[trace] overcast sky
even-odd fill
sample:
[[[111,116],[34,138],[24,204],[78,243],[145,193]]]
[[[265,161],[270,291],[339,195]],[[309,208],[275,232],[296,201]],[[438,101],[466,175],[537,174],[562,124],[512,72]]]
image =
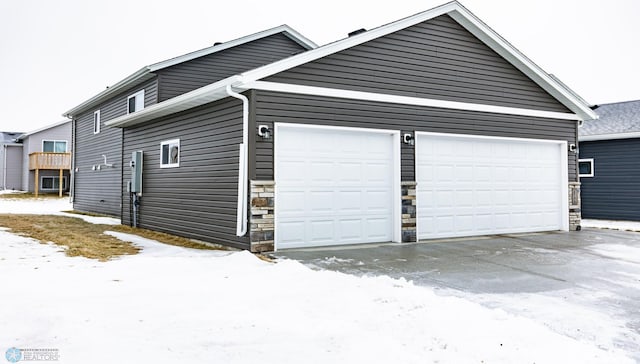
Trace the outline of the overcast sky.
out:
[[[443,0],[324,0],[320,1],[264,0],[220,1],[182,0],[178,1],[152,0],[1,0],[0,8],[0,97],[2,109],[0,131],[29,131],[64,119],[61,114],[144,66],[209,46],[218,41],[227,41],[285,23],[320,45],[345,37],[348,32],[361,28],[370,29],[442,4]],[[546,71],[554,74],[592,104],[597,104],[640,99],[640,0],[461,0],[461,3]]]

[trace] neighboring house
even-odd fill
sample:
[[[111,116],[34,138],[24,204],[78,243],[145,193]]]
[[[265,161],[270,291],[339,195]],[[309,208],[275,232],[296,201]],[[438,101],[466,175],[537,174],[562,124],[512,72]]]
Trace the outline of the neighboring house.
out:
[[[596,219],[631,220],[640,221],[640,187],[637,182],[640,176],[640,100],[599,105],[595,110],[600,119],[587,121],[579,129],[579,147],[582,213],[582,217]]]
[[[101,211],[97,198],[118,198],[109,212],[122,216],[123,224],[135,220],[142,227],[258,251],[326,245],[381,242],[410,242],[418,239],[575,229],[580,220],[569,197],[578,184],[576,145],[578,121],[597,117],[588,105],[554,78],[546,73],[456,1],[368,31],[353,33],[347,38],[263,65],[247,65],[246,70],[231,71],[190,88],[184,87],[163,98],[163,75],[151,66],[117,84],[126,84],[110,95],[103,93],[65,113],[74,119],[76,154],[76,210]],[[109,192],[91,167],[108,146],[93,134],[95,112],[100,120],[100,134],[109,132],[114,178],[108,182]],[[275,48],[255,41],[244,44],[254,56]],[[288,34],[290,54],[305,44]],[[144,88],[144,109],[130,99]],[[190,69],[193,58],[174,65]],[[181,84],[181,77],[174,77],[171,85]]]
[[[16,138],[22,134],[21,132],[0,132],[0,169],[1,173],[0,186],[0,190],[20,190],[22,187],[22,144],[16,142]]]
[[[71,141],[71,120],[65,120],[31,132],[22,134],[15,139],[22,144],[21,189],[37,194],[58,192],[61,197],[63,192],[68,191],[71,181],[70,175],[72,146]]]
[[[74,170],[74,209],[99,213],[121,217],[129,208],[129,196],[122,197],[123,191],[122,170],[127,167],[130,153],[123,158],[122,152],[124,136],[122,129],[104,127],[105,123],[116,118],[131,115],[158,103],[176,102],[184,94],[233,75],[292,55],[313,48],[314,44],[287,26],[282,26],[224,43],[217,43],[211,47],[144,67],[101,93],[68,111],[63,115],[73,119],[73,130],[75,151]],[[128,216],[123,221],[128,222]]]

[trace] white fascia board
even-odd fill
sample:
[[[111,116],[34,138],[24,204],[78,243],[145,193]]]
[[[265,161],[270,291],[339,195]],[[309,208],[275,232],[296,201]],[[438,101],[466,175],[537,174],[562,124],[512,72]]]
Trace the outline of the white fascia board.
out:
[[[27,137],[34,134],[63,125],[72,121],[70,120],[63,120],[52,124],[48,125],[35,130],[30,132],[25,133],[16,138],[16,140],[22,140]]]
[[[597,114],[584,101],[546,72],[488,26],[468,10],[459,4],[449,15],[456,21],[500,55],[533,80],[544,89],[575,113],[583,120],[598,119]]]
[[[134,84],[140,82],[144,77],[149,75],[150,72],[148,67],[144,67],[101,92],[77,106],[69,110],[62,114],[63,117],[72,118],[81,112],[120,92],[121,92],[128,88]]]
[[[151,77],[150,73],[181,63],[200,57],[218,52],[282,32],[288,37],[305,48],[310,49],[318,48],[316,44],[286,24],[273,28],[203,49],[144,67],[117,83],[63,114],[64,117],[72,118],[77,114],[115,94]]]
[[[272,63],[241,74],[247,82],[256,81],[269,76],[355,46],[403,29],[445,14],[450,16],[503,57],[509,61],[562,103],[583,120],[596,119],[597,115],[585,104],[578,99],[570,92],[475,16],[455,0],[446,4],[348,38],[343,39],[292,57]]]
[[[593,135],[579,136],[579,142],[588,141],[612,140],[619,139],[623,139],[640,138],[640,132],[631,132],[627,133],[623,133],[605,134]]]
[[[228,96],[226,92],[226,86],[229,85],[235,86],[241,83],[238,76],[232,76],[222,80],[195,90],[175,97],[160,103],[152,105],[141,110],[115,118],[105,123],[105,126],[112,127],[127,127],[155,119],[167,115],[179,112],[215,101],[219,100]]]
[[[571,113],[554,112],[538,110],[508,107],[432,99],[386,94],[368,92],[337,89],[289,84],[261,81],[255,81],[239,85],[238,87],[244,89],[252,89],[309,95],[332,97],[380,102],[432,107],[461,110],[482,112],[535,117],[568,120],[579,120],[578,115]]]
[[[375,39],[380,37],[403,29],[427,20],[447,13],[454,10],[459,4],[454,1],[426,11],[368,31],[331,43],[304,53],[287,58],[246,72],[241,74],[247,82],[255,81],[286,70],[312,61]]]
[[[151,65],[147,67],[151,72],[153,72],[197,58],[215,53],[266,37],[280,33],[285,33],[286,36],[307,49],[312,49],[317,48],[317,45],[287,25],[282,25],[277,27],[276,27],[226,42],[196,51],[160,62]]]

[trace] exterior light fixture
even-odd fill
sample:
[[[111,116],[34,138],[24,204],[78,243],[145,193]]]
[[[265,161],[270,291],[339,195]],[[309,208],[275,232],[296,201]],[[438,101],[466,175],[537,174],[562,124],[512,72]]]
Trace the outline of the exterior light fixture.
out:
[[[404,133],[402,137],[402,141],[403,143],[411,146],[415,145],[415,139],[412,134],[408,133]]]
[[[577,148],[576,144],[569,144],[568,148],[570,152],[577,153]]]
[[[258,128],[258,135],[264,139],[269,139],[271,136],[271,129],[266,125],[259,125]]]

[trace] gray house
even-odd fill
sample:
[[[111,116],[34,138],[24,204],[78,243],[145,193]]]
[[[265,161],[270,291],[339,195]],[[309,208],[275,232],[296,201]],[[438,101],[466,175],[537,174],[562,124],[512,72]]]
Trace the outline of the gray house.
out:
[[[640,100],[599,105],[594,111],[599,115],[599,119],[584,122],[583,126],[579,129],[579,157],[582,204],[582,216],[586,218],[640,221],[640,187],[637,182],[640,175],[640,110]]]
[[[22,186],[22,157],[23,153],[22,149],[22,145],[15,140],[23,133],[19,132],[0,132],[0,169],[1,173],[0,186],[0,190],[21,190]]]
[[[61,196],[63,192],[69,191],[70,183],[71,154],[72,150],[71,139],[71,120],[64,120],[28,133],[24,133],[17,137],[16,141],[22,144],[21,165],[21,190],[32,192],[36,194],[58,192]]]
[[[106,205],[126,223],[134,221],[142,227],[258,251],[312,246],[380,242],[408,242],[422,239],[571,229],[579,225],[579,214],[569,197],[578,183],[576,146],[578,121],[597,117],[587,104],[503,39],[456,1],[317,48],[284,26],[276,47],[270,46],[271,35],[235,46],[248,48],[252,59],[273,49],[286,49],[278,58],[222,73],[190,88],[173,86],[178,91],[165,95],[162,72],[148,67],[118,85],[137,79],[138,85],[99,95],[66,113],[74,120],[76,152],[76,208],[95,211]],[[100,134],[109,132],[113,179],[104,185],[100,172],[88,168],[108,146],[94,135],[96,112],[100,121]],[[178,58],[185,61],[161,70],[184,69],[170,85],[202,78],[193,64],[198,58]],[[242,64],[243,54],[223,52],[236,64]],[[211,73],[220,67],[213,61],[201,68]],[[136,98],[143,89],[144,104]]]

